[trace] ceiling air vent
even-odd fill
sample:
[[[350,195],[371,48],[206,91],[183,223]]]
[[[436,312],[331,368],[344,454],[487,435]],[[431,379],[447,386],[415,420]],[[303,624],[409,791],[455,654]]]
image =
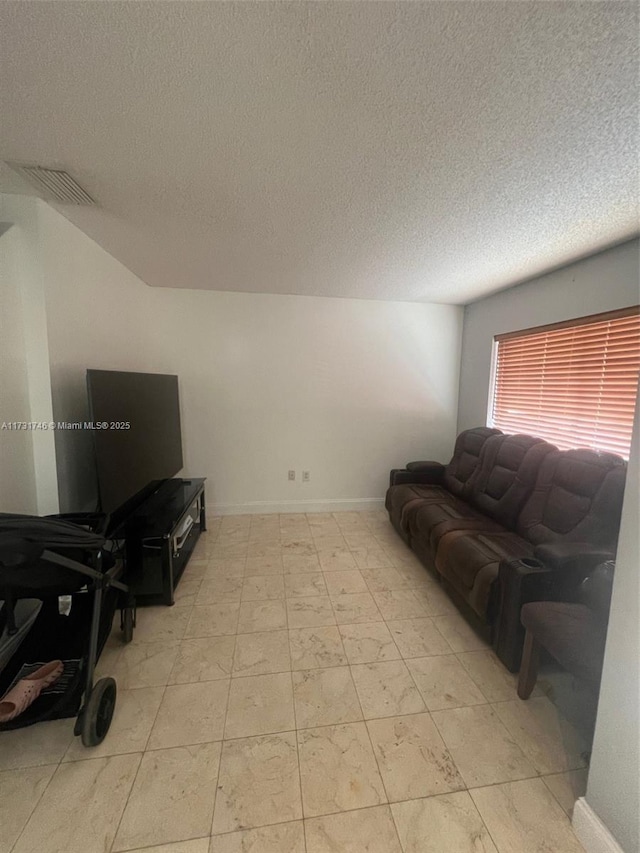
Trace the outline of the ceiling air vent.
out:
[[[62,203],[89,206],[95,206],[96,202],[66,171],[30,165],[8,162],[10,167],[36,187],[44,196]]]

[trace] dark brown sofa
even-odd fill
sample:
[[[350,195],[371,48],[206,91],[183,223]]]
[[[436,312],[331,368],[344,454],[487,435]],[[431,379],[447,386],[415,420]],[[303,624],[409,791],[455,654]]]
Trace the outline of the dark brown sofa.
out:
[[[426,566],[441,579],[454,599],[465,606],[483,625],[492,626],[497,653],[511,670],[519,667],[523,636],[519,610],[526,601],[562,597],[563,587],[586,575],[596,564],[614,557],[627,467],[620,456],[588,450],[560,451],[552,445],[533,436],[504,434],[481,426],[459,434],[449,465],[430,462],[411,463],[404,469],[392,471],[385,503],[393,526]]]
[[[468,483],[477,469],[480,452],[489,436],[501,434],[499,430],[481,427],[462,432],[457,438],[452,459],[446,466],[438,462],[409,462],[405,469],[395,469],[390,472],[390,488],[386,497],[386,505],[392,524],[405,541],[409,544],[410,538],[410,518],[425,502],[444,503],[453,503],[456,498],[464,498],[468,491]]]

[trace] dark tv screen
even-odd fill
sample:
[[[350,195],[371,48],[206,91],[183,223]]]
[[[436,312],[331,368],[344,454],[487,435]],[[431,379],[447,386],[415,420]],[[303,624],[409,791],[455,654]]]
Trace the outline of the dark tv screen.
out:
[[[152,484],[173,477],[183,466],[178,388],[178,377],[174,375],[152,374],[103,370],[87,370],[87,379],[91,420],[93,427],[100,505],[103,512],[112,513]]]

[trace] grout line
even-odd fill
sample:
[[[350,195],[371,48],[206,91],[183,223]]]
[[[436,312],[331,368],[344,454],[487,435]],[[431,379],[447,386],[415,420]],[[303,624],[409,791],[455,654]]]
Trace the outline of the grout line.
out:
[[[16,768],[0,771],[0,775],[5,772],[13,772],[23,770],[31,770],[40,767],[55,767],[42,792],[35,802],[15,840],[11,846],[10,851],[14,850],[25,831],[38,806],[44,797],[46,792],[51,784],[53,779],[62,763],[64,756],[70,747],[71,743],[58,762],[44,765],[36,765],[35,767],[23,768]]]
[[[283,826],[294,823],[303,823],[304,818],[292,818],[294,819],[281,820],[271,823],[231,830],[221,833],[211,834],[208,836],[200,836],[200,838],[214,839],[222,839],[237,834],[268,828],[279,826]],[[131,851],[125,851],[122,853],[138,853],[138,848]],[[255,847],[251,849],[256,851],[256,853],[261,853]],[[173,842],[174,845],[183,842]],[[145,847],[139,849],[144,850],[149,849]],[[238,853],[245,853],[244,849]],[[150,846],[155,849],[154,845]]]
[[[138,764],[123,807],[117,822],[113,837],[113,840],[109,848],[111,852],[114,848],[119,830],[133,790],[138,777],[143,759],[146,753],[144,751],[139,753],[131,753],[134,754],[139,754]]]
[[[178,845],[186,844],[192,841],[207,840],[205,841],[210,842],[211,836],[210,834],[206,836],[196,836],[176,842],[169,842],[168,844],[170,849],[175,844],[180,844]],[[155,850],[157,849],[157,845],[153,844],[151,845],[145,845],[142,847],[138,847],[121,852],[123,853],[144,853],[144,851]],[[166,843],[161,843],[159,848],[165,847]],[[209,848],[208,845],[206,853],[208,853]]]
[[[222,739],[220,749],[220,754],[218,764],[218,771],[216,776],[216,780],[214,788],[213,805],[209,833],[211,837],[213,830],[213,824],[215,816],[215,808],[217,800],[217,793],[223,758],[226,727],[231,696],[231,685],[232,681],[230,676],[229,681],[229,686],[227,694],[227,700],[225,708],[225,712],[222,729]],[[237,634],[234,637],[234,649],[231,666],[233,673],[233,666],[235,659],[235,653],[236,645],[235,640]]]
[[[498,853],[502,853],[501,848],[498,847],[497,839],[495,839],[489,829],[469,789],[467,792],[475,810],[477,813],[483,826],[484,826],[489,837],[492,841]]]
[[[401,850],[405,850],[404,844],[403,846],[402,841],[400,835],[400,831],[392,806],[391,802],[389,805],[389,809],[396,833],[399,841],[399,845]]]
[[[151,726],[145,742],[145,746],[140,753],[138,764],[121,813],[116,826],[110,851],[113,850],[120,827],[138,777],[144,757],[148,750],[148,744],[167,690],[167,683],[162,685],[162,694]],[[175,665],[175,661],[167,677],[167,682],[170,678]],[[185,632],[190,618],[191,612],[188,619],[185,622]],[[184,638],[184,631],[182,636],[178,642],[181,643]],[[120,653],[122,654],[126,648],[126,644]],[[193,610],[193,605],[188,609]]]
[[[295,730],[294,736],[296,751],[300,800],[300,810],[303,829],[303,842],[306,852],[306,830],[304,822],[304,805],[302,789],[300,761],[298,731],[298,726],[296,708],[293,678],[293,671],[290,672],[291,690],[291,694],[293,710]]]
[[[340,630],[340,626],[338,626],[338,633],[340,637],[344,653],[348,663],[349,673],[361,713],[362,721],[371,750],[372,755],[376,766],[389,810],[391,813],[389,796],[375,751],[365,716],[361,700],[354,677],[351,664],[344,648],[342,634]],[[396,835],[398,839],[399,846],[402,847],[398,833],[396,827]],[[332,609],[333,607],[333,602],[330,598]]]

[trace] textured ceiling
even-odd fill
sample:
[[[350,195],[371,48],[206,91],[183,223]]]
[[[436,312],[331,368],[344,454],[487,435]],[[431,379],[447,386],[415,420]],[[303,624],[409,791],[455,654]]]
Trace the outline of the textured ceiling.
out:
[[[0,2],[0,158],[67,168],[99,203],[99,209],[57,208],[151,286],[463,303],[634,235],[638,227],[638,106],[637,5],[624,2],[510,2],[172,2]],[[0,190],[21,192],[27,186],[2,165]]]

